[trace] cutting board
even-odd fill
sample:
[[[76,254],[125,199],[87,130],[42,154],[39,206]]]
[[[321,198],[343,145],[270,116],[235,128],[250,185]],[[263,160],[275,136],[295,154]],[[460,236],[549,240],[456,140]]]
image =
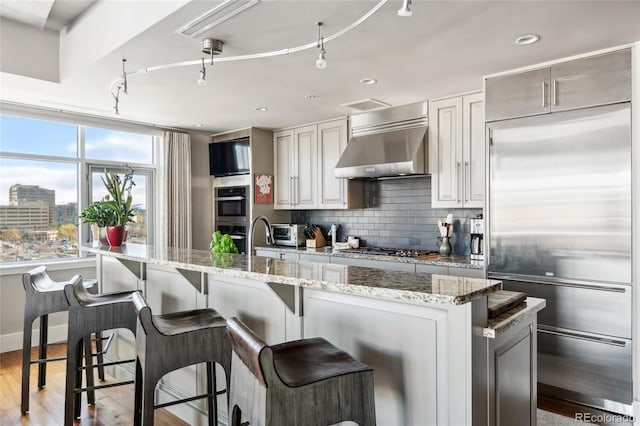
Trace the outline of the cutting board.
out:
[[[422,255],[415,257],[415,259],[420,260],[431,260],[439,257],[440,255],[437,253],[431,253],[433,254],[423,255]]]
[[[493,318],[509,310],[523,302],[527,297],[526,293],[503,290],[497,290],[499,291],[492,292],[488,294],[488,317]]]

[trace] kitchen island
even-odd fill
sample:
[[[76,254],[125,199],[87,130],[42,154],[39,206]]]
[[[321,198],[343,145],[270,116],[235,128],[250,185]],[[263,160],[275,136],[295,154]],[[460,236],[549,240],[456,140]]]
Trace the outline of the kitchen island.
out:
[[[118,248],[83,246],[82,250],[96,255],[98,274],[103,291],[141,289],[154,313],[165,313],[210,306],[226,317],[238,316],[269,344],[309,337],[322,336],[374,368],[377,422],[381,425],[488,424],[492,410],[505,411],[495,404],[497,388],[488,388],[492,379],[486,375],[494,364],[496,375],[500,372],[499,359],[488,352],[489,340],[508,339],[509,345],[499,345],[497,353],[504,354],[513,373],[498,391],[507,395],[519,392],[510,409],[525,410],[525,416],[535,424],[535,376],[531,376],[532,357],[535,353],[535,313],[544,307],[544,301],[528,300],[515,326],[510,327],[501,322],[501,329],[492,336],[487,315],[487,294],[501,288],[501,281],[422,273],[410,273],[336,264],[281,260],[256,256],[213,254],[205,251],[127,244]],[[187,396],[203,390],[203,373],[199,366],[168,374],[157,390],[158,403],[175,396]],[[197,402],[185,407],[176,406],[175,413],[192,424],[201,423],[204,407]],[[115,350],[118,357],[131,356],[134,339],[124,331],[119,337]],[[516,338],[517,357],[508,349],[514,347],[511,337]],[[522,383],[529,383],[525,396],[521,393]],[[221,396],[221,406],[225,406],[225,397]]]

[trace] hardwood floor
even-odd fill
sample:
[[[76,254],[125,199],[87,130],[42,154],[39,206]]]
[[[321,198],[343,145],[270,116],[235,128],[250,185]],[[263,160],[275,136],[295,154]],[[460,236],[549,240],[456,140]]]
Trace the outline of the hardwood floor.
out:
[[[584,423],[596,424],[602,426],[632,426],[633,422],[618,421],[615,417],[616,415],[608,412],[566,401],[564,401],[538,394],[538,408],[543,410],[561,415],[571,419],[581,419],[588,415],[590,421]],[[613,421],[605,421],[610,418]],[[576,417],[577,413],[580,416]],[[598,421],[599,418],[603,421]]]
[[[47,363],[47,386],[42,389],[37,389],[37,366],[32,364],[31,371],[30,398],[30,410],[28,414],[22,415],[20,410],[21,364],[22,351],[15,351],[0,354],[0,425],[4,426],[15,425],[39,425],[46,426],[62,424],[64,411],[64,389],[65,361]],[[86,394],[83,394],[81,418],[74,423],[78,425],[133,425],[133,402],[134,398],[133,385],[126,385],[96,391],[96,404],[92,406],[86,406]],[[155,425],[188,425],[164,409],[157,409],[155,413]],[[64,356],[66,351],[65,346],[49,347],[49,357]],[[32,352],[32,359],[37,358],[37,352],[35,347]],[[115,381],[111,378],[107,377],[106,383]]]

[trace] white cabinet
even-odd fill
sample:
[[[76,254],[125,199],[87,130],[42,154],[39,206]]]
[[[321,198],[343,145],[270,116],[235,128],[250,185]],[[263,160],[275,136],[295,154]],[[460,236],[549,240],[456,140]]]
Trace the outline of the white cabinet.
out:
[[[317,204],[317,126],[313,125],[274,133],[274,144],[275,194],[274,209],[304,209],[315,208]]]
[[[429,147],[430,169],[432,173],[432,208],[482,208],[484,204],[485,172],[485,146],[483,93],[476,93],[459,97],[438,100],[429,102]]]
[[[342,119],[291,129],[274,132],[275,209],[335,209],[362,208],[364,204],[363,182],[335,178],[333,170],[348,142],[348,128],[346,119]]]

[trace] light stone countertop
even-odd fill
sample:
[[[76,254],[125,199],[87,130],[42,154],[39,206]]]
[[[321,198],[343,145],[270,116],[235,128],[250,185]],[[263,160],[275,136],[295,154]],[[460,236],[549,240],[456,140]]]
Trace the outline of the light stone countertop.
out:
[[[392,300],[460,305],[489,292],[500,289],[502,285],[501,281],[487,279],[460,277],[449,277],[445,280],[428,273],[415,273],[391,271],[346,265],[326,264],[281,260],[263,257],[228,254],[213,254],[206,250],[181,249],[129,243],[125,243],[122,247],[95,246],[86,243],[79,248],[83,251],[127,260],[233,277],[292,285],[341,293],[377,297]]]
[[[546,307],[546,300],[538,298],[528,297],[524,302],[505,312],[489,320],[487,325],[483,330],[483,337],[495,338],[499,335],[506,332],[511,329],[518,326],[520,323],[528,321],[531,317],[537,315],[538,312]]]
[[[472,269],[484,269],[484,262],[472,260],[466,256],[450,256],[446,257],[440,256],[428,259],[423,259],[408,257],[403,257],[355,253],[332,249],[330,247],[313,249],[304,247],[270,246],[255,247],[259,250],[283,252],[291,253],[304,254],[361,259],[385,261],[390,261],[402,263],[409,263],[461,268]]]

